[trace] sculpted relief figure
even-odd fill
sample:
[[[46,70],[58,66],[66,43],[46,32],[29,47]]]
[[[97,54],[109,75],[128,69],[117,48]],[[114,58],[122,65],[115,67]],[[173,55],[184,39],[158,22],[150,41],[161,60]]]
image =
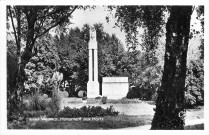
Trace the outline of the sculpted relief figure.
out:
[[[90,40],[96,40],[96,31],[94,27],[90,29]]]

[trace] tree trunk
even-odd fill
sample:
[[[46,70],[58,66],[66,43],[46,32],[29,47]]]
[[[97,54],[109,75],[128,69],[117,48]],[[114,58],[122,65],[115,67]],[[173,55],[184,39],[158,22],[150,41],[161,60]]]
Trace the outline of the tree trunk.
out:
[[[14,30],[15,41],[16,43],[17,49],[16,53],[17,69],[16,74],[15,72],[16,78],[14,80],[16,81],[12,82],[16,84],[14,84],[14,88],[13,87],[10,89],[15,89],[10,94],[9,96],[8,94],[8,99],[10,99],[9,102],[12,102],[8,104],[11,105],[13,106],[9,108],[16,109],[18,109],[19,105],[19,92],[20,94],[19,90],[21,89],[17,89],[15,88],[19,88],[19,83],[16,82],[18,82],[20,77],[19,75],[21,68],[21,49],[20,45],[21,41],[21,13],[19,8],[15,8],[14,7],[13,12],[15,12],[17,25],[17,28],[15,28],[13,16],[12,10],[11,6],[8,6],[8,9],[10,14],[9,14],[11,18],[13,30]]]
[[[166,25],[166,42],[165,59],[164,70],[162,79],[162,83],[161,87],[158,92],[158,97],[156,103],[156,107],[151,129],[184,129],[184,112],[185,114],[184,103],[185,82],[186,74],[186,66],[187,54],[189,38],[190,26],[190,22],[192,11],[192,6],[172,6],[170,12],[170,16]]]

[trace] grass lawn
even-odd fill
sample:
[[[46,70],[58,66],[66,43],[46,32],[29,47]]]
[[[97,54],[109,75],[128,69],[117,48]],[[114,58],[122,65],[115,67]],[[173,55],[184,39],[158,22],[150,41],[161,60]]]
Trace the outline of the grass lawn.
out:
[[[118,129],[122,128],[135,127],[147,125],[150,125],[154,114],[153,108],[154,108],[153,102],[145,101],[141,101],[136,99],[132,100],[127,99],[119,100],[108,100],[107,104],[102,104],[98,101],[96,101],[91,99],[90,98],[86,104],[82,103],[78,103],[77,100],[75,104],[70,102],[75,100],[67,99],[62,102],[61,109],[65,106],[67,106],[71,108],[80,108],[85,105],[86,106],[100,106],[105,109],[108,107],[113,106],[115,110],[116,111],[120,112],[118,116],[111,116],[99,117],[103,119],[99,121],[92,120],[94,121],[82,121],[84,120],[76,121],[46,121],[42,120],[36,121],[27,121],[26,123],[20,124],[16,124],[20,126],[8,126],[14,129]],[[204,107],[202,107],[198,109],[187,109],[186,114],[186,119],[189,120],[203,119],[204,117]],[[204,129],[204,124],[200,124],[198,123],[199,124],[184,127],[186,130],[199,129]],[[33,116],[28,116],[31,117]],[[37,117],[39,116],[34,116]]]
[[[149,115],[134,116],[126,115],[120,115],[118,116],[105,116],[102,121],[43,121],[31,122],[31,121],[27,123],[27,128],[30,129],[114,129],[139,126],[150,124],[152,124],[151,123],[153,116]]]
[[[193,125],[185,126],[185,130],[204,130],[204,124],[196,124],[198,125]]]
[[[27,121],[26,123],[22,124],[17,124],[20,126],[16,126],[12,128],[15,129],[116,129],[132,127],[136,127],[146,125],[150,125],[153,117],[153,115],[132,115],[120,114],[117,116],[109,116],[101,117],[99,118],[103,118],[103,120],[97,121],[46,121],[42,120],[38,121]],[[193,120],[201,118],[204,118],[203,111],[204,113],[204,108],[200,108],[202,109],[195,109],[187,110],[187,115],[186,119]],[[197,125],[193,125],[185,126],[185,130],[204,130],[204,124],[195,124]]]

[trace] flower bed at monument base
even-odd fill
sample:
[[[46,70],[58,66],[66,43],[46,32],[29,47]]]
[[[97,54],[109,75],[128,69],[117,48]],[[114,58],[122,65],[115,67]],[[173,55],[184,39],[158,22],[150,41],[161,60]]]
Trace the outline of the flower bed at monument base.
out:
[[[66,107],[57,114],[57,117],[73,118],[80,117],[92,117],[101,116],[99,117],[108,116],[116,116],[120,113],[119,112],[114,110],[113,106],[108,107],[105,109],[104,109],[100,106],[87,106],[89,107],[84,106],[82,107],[78,109],[79,108],[74,108]]]

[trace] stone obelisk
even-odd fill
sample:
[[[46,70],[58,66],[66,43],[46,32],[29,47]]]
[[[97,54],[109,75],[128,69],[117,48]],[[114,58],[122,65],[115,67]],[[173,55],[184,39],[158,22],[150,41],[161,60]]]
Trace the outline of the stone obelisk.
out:
[[[97,48],[96,31],[94,27],[92,28],[90,28],[90,39],[88,48],[89,52],[89,63],[88,67],[89,71],[89,79],[87,85],[87,97],[90,98],[94,98],[98,96],[99,96],[99,90],[98,73],[98,53]]]

